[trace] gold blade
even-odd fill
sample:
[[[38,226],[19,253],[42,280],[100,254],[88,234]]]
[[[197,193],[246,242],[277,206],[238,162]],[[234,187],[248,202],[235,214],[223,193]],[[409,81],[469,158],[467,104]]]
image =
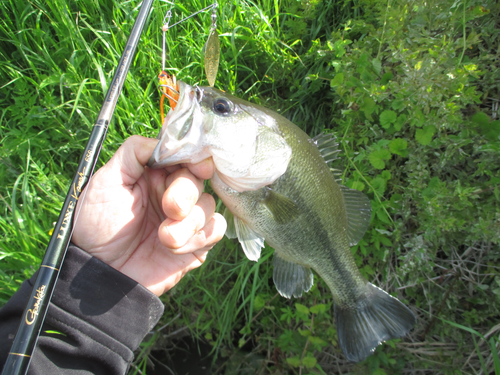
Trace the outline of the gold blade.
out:
[[[204,66],[205,64],[205,71],[209,85],[213,87],[215,82],[219,64],[220,52],[220,46],[219,37],[217,31],[212,30],[206,43]]]

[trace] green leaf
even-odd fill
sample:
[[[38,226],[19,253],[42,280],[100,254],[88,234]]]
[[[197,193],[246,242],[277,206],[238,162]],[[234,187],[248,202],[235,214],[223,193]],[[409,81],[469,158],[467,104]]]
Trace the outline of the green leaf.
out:
[[[330,82],[331,87],[333,88],[342,85],[344,81],[344,73],[339,73],[334,76],[334,77]]]
[[[360,57],[356,60],[356,71],[360,73],[361,73],[369,66],[368,55],[366,52],[364,53],[362,53]]]
[[[340,69],[342,65],[341,62],[342,61],[338,61],[334,60],[330,62],[330,65],[334,67],[336,72],[338,72]]]
[[[355,189],[361,191],[363,191],[365,187],[365,184],[360,181],[355,181],[351,183],[350,182],[349,186],[351,189]]]
[[[316,364],[317,362],[316,358],[311,356],[306,356],[308,357],[304,357],[303,361],[302,361],[304,366],[307,368],[313,368]]]
[[[472,122],[476,124],[476,127],[479,133],[483,135],[488,139],[492,141],[499,140],[500,134],[500,121],[496,120],[497,121],[492,121],[488,115],[483,112],[478,112],[471,118]]]
[[[385,129],[388,129],[397,119],[397,115],[394,111],[390,110],[384,110],[380,115],[380,122],[381,126]]]
[[[408,156],[407,145],[407,141],[406,139],[398,138],[394,138],[389,144],[389,149],[392,154],[396,154],[404,157]]]
[[[425,126],[421,129],[417,129],[415,135],[416,140],[421,144],[425,146],[426,145],[430,144],[434,135],[436,131],[436,129],[434,125],[429,125]]]
[[[385,85],[386,84],[395,77],[394,76],[391,72],[385,72],[381,79],[381,85]]]
[[[368,157],[369,160],[373,167],[377,169],[384,169],[385,167],[385,161],[390,159],[391,157],[391,153],[386,149],[379,149],[381,150],[376,150],[372,151]]]
[[[297,303],[295,303],[295,306],[298,312],[303,314],[308,315],[309,313],[309,309],[305,306],[301,304]]]
[[[490,121],[490,118],[486,113],[482,112],[478,112],[474,114],[471,119],[476,125],[483,126],[487,125]]]
[[[381,243],[385,246],[387,247],[392,246],[392,242],[387,237],[383,236],[379,236],[378,238]]]
[[[391,103],[391,107],[395,110],[398,110],[405,107],[403,99],[396,99]]]
[[[328,344],[326,341],[319,337],[315,336],[309,336],[308,339],[312,344],[317,346],[322,347],[327,346]]]
[[[326,304],[319,304],[312,306],[310,309],[311,313],[317,314],[322,313],[324,313],[326,310]]]
[[[372,61],[372,64],[375,71],[379,74],[381,73],[381,63],[380,59],[376,58],[375,57]]]
[[[295,357],[290,357],[286,359],[286,362],[293,367],[299,367],[301,365],[301,361],[299,357],[297,356],[293,356]]]
[[[436,195],[441,183],[439,177],[434,176],[436,177],[431,178],[426,188],[422,190],[421,195],[422,193],[422,196],[429,199]]]
[[[251,331],[250,324],[248,324],[244,326],[239,332],[239,333],[243,335],[247,335],[251,333]],[[207,339],[208,341],[208,338]]]
[[[329,48],[333,48],[336,57],[339,58],[343,56],[346,53],[345,46],[351,43],[350,42],[349,40],[345,40],[339,39],[340,40],[336,40],[334,44]]]
[[[425,120],[425,119],[424,115],[420,109],[416,109],[412,114],[411,126],[412,125],[418,127],[422,127]]]
[[[400,131],[405,123],[407,118],[407,115],[405,114],[401,114],[397,119],[395,123],[394,122],[394,127],[396,131]]]
[[[370,183],[373,189],[377,191],[378,194],[382,195],[385,191],[387,187],[387,180],[379,176],[375,178],[373,178],[370,182]]]
[[[289,306],[285,307],[287,308],[282,308],[281,310],[283,313],[280,318],[281,321],[286,320],[289,325],[292,318],[294,318],[294,314]]]
[[[246,340],[244,338],[240,338],[238,342],[238,348],[240,348],[240,349],[246,344]]]
[[[365,114],[366,116],[369,120],[372,120],[371,114],[375,111],[376,107],[377,107],[375,102],[371,97],[367,96],[363,99],[362,105],[361,103],[360,108]]]
[[[386,344],[387,345],[394,349],[396,348],[396,343],[402,340],[398,339],[392,339],[390,340],[389,340],[385,342]]]
[[[261,295],[257,295],[254,300],[254,306],[253,304],[254,310],[254,311],[258,311],[262,309],[265,305],[266,302],[263,296]]]
[[[381,209],[376,211],[376,217],[381,221],[384,223],[389,224],[391,223],[391,221],[387,215],[384,210]]]
[[[386,170],[382,171],[382,172],[380,176],[384,179],[388,181],[389,180],[392,178],[392,175],[390,171]]]
[[[360,78],[362,82],[366,85],[367,83],[374,82],[376,79],[377,78],[375,74],[373,74],[371,70],[363,70],[360,75]]]
[[[367,275],[373,275],[375,273],[373,269],[370,265],[366,265],[360,270]]]
[[[307,329],[303,330],[299,328],[298,331],[301,336],[307,337],[312,335],[312,332],[311,331]]]

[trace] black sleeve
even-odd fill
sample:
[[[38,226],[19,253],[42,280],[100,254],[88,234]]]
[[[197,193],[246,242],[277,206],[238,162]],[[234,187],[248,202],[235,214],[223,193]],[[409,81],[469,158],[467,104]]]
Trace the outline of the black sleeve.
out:
[[[28,374],[125,374],[133,357],[133,351],[137,349],[145,335],[154,327],[162,315],[164,307],[158,298],[141,285],[75,246],[70,245],[58,279],[37,346],[30,365]],[[3,368],[35,279],[36,273],[30,280],[26,280],[15,294],[0,311],[0,368]]]

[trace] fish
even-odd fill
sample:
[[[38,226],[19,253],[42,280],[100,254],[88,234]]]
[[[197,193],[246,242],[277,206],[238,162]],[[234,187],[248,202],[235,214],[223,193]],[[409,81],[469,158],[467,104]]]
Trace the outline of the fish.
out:
[[[229,238],[237,238],[249,260],[257,261],[266,242],[274,249],[273,279],[278,292],[285,298],[300,297],[313,286],[313,270],[326,282],[333,296],[334,314],[339,344],[346,358],[353,363],[364,360],[384,341],[406,335],[416,323],[416,317],[410,309],[397,299],[366,280],[358,269],[350,249],[362,238],[370,223],[371,207],[368,197],[358,190],[350,189],[340,184],[330,167],[332,160],[337,158],[338,146],[333,136],[323,134],[312,138],[286,118],[267,108],[243,100],[212,87],[194,87],[178,80],[179,101],[169,112],[158,136],[159,141],[148,164],[153,169],[181,163],[196,163],[212,156],[216,171],[210,181],[211,186],[226,207],[224,214],[228,223],[226,234]]]

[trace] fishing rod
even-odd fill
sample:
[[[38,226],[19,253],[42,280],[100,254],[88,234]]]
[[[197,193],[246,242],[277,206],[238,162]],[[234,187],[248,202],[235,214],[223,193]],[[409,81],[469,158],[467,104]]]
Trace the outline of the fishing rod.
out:
[[[153,0],[143,0],[141,7],[115,72],[100,112],[95,123],[62,208],[41,265],[29,299],[21,319],[20,325],[3,369],[2,375],[19,375],[27,372],[46,314],[71,237],[74,223],[76,206],[81,194],[91,177],[99,156],[105,137],[134,54],[151,7]]]

